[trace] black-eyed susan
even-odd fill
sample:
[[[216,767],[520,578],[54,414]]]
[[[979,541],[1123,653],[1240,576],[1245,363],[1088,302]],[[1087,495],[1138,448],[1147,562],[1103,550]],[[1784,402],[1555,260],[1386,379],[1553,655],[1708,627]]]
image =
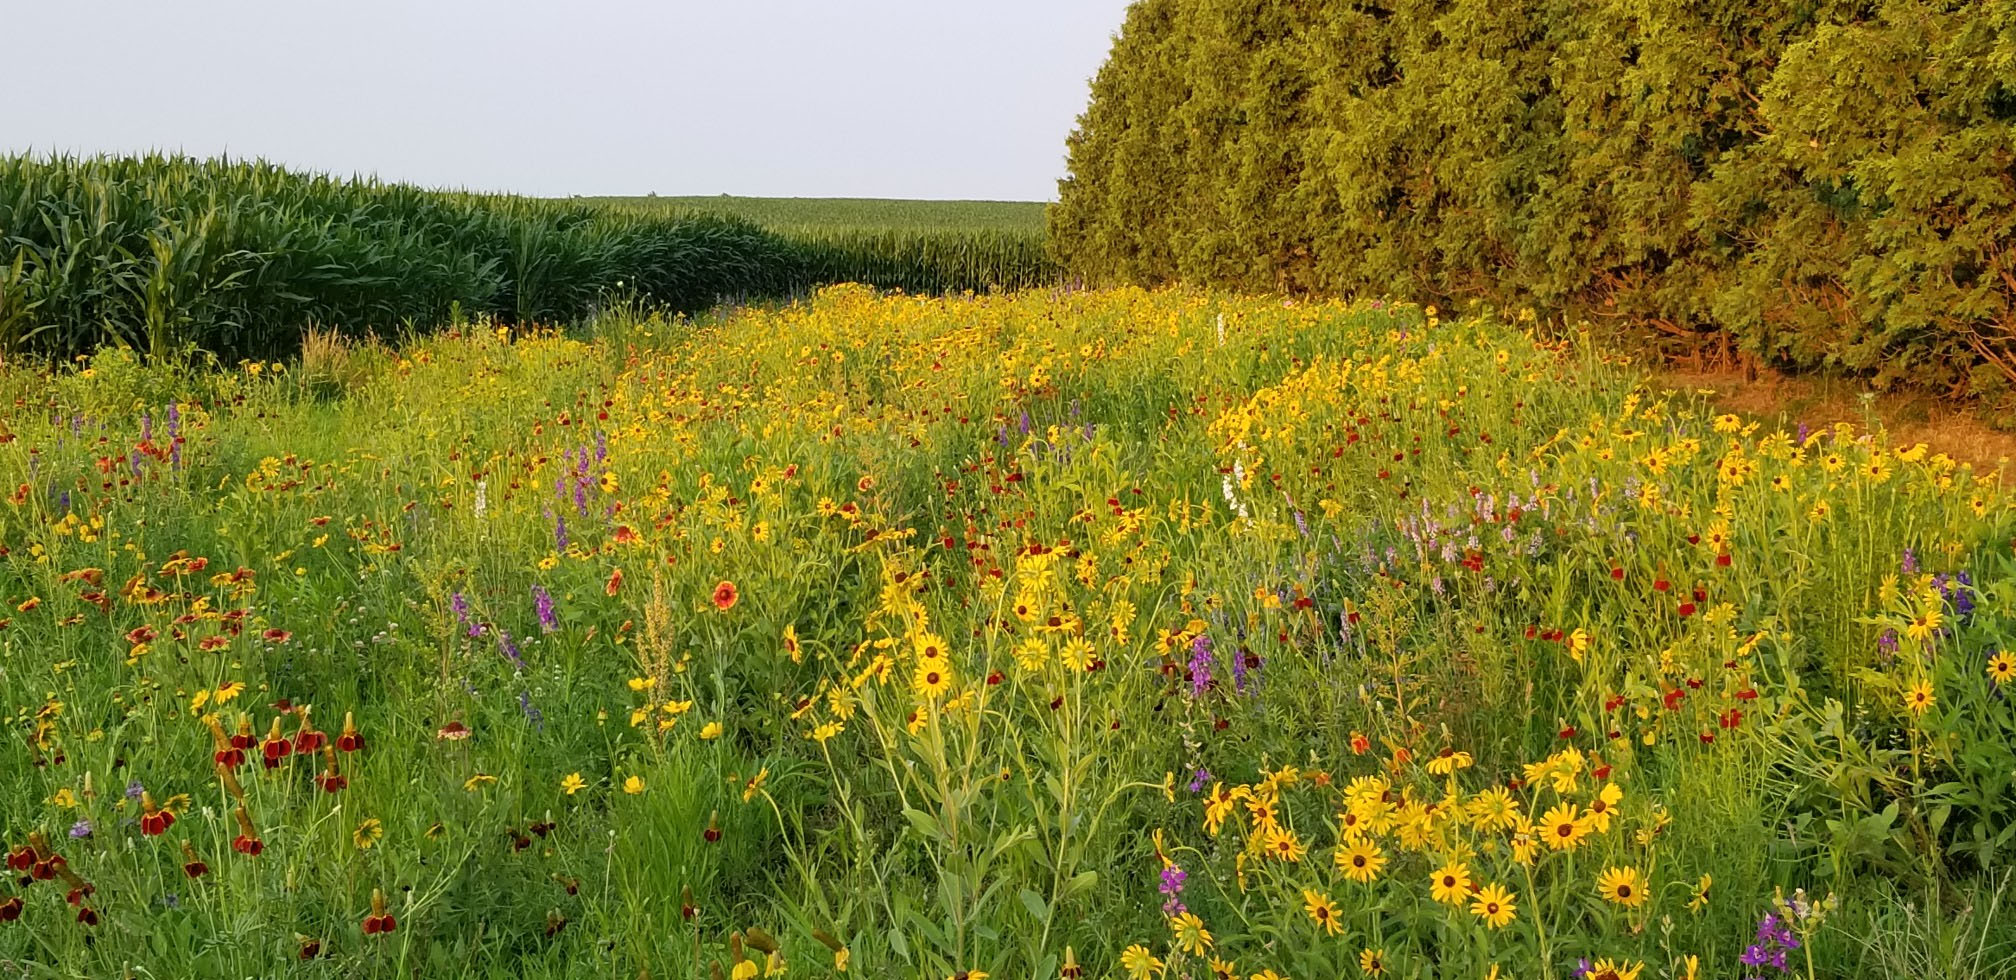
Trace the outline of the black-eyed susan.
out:
[[[1594,833],[1606,833],[1610,828],[1617,804],[1622,800],[1623,791],[1614,783],[1606,783],[1596,798],[1589,803],[1585,817]]]
[[[1386,862],[1386,858],[1377,844],[1368,838],[1361,837],[1347,841],[1336,850],[1335,862],[1340,872],[1353,881],[1359,883],[1368,883],[1378,878]]]
[[[928,663],[920,665],[913,675],[913,689],[919,697],[928,700],[934,700],[944,695],[951,687],[952,677],[949,665],[938,663]]]
[[[1599,895],[1607,902],[1634,909],[1644,904],[1648,896],[1646,884],[1636,867],[1609,867],[1598,876],[1597,887]]]
[[[1459,751],[1445,747],[1427,763],[1427,769],[1434,775],[1448,775],[1472,765],[1474,760],[1469,753]]]
[[[1343,926],[1334,903],[1328,896],[1312,889],[1306,889],[1302,892],[1306,912],[1319,929],[1330,935],[1340,934],[1343,930]]]
[[[2006,652],[1999,652],[1987,661],[1986,670],[1988,676],[1995,686],[2000,687],[2012,680],[2016,680],[2016,655]]]
[[[1501,928],[1514,920],[1516,911],[1513,894],[1501,885],[1493,884],[1483,888],[1475,897],[1470,906],[1472,914],[1483,920],[1491,929]]]
[[[1364,975],[1371,977],[1384,977],[1388,970],[1384,949],[1366,948],[1361,951],[1358,958],[1359,968]]]
[[[1591,831],[1591,824],[1572,803],[1564,802],[1548,810],[1543,816],[1539,825],[1543,839],[1551,850],[1574,850]]]
[[[1933,706],[1936,700],[1932,686],[1928,681],[1919,680],[1908,688],[1903,698],[1904,707],[1914,715],[1921,715]]]
[[[1471,886],[1470,871],[1466,863],[1459,861],[1451,861],[1434,871],[1431,877],[1431,896],[1435,901],[1460,907],[1469,899]]]
[[[1628,961],[1603,958],[1598,960],[1584,975],[1584,980],[1637,980],[1643,969],[1643,963],[1632,964]]]
[[[1289,863],[1299,862],[1306,852],[1306,847],[1292,830],[1281,828],[1268,834],[1265,841],[1265,850],[1271,856]]]

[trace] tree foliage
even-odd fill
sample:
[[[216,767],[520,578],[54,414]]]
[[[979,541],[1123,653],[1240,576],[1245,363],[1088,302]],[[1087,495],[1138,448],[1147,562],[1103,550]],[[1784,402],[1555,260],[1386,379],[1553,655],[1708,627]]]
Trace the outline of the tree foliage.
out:
[[[1660,340],[1673,352],[1743,352],[1786,367],[1839,369],[1961,393],[2009,398],[2016,392],[2016,0],[1802,0],[1772,4],[1732,0],[1142,0],[1133,6],[1069,144],[1070,169],[1049,219],[1055,250],[1072,273],[1094,281],[1197,282],[1239,289],[1393,294],[1431,301],[1535,305]]]

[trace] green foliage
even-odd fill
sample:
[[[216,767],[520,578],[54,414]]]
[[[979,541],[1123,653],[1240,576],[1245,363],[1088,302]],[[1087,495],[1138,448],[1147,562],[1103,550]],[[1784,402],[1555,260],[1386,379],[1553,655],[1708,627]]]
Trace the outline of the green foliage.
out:
[[[581,197],[582,202],[659,213],[702,212],[737,217],[777,230],[830,229],[979,230],[1039,232],[1044,228],[1045,205],[1040,202],[959,200],[919,200],[859,198],[783,198],[724,196],[610,197]]]
[[[1190,281],[1247,289],[1394,294],[1441,302],[1482,298],[1614,323],[1618,333],[1685,353],[1743,351],[1790,368],[1829,367],[1991,399],[2016,395],[2016,177],[2016,1],[1647,4],[1633,0],[1498,3],[1479,0],[1400,0],[1319,4],[1256,0],[1142,0],[1134,5],[1069,144],[1070,170],[1049,219],[1056,250],[1071,272],[1099,281]]]
[[[837,280],[930,293],[1034,285],[1056,279],[1039,234],[1014,230],[767,230],[737,216],[429,191],[409,186],[295,173],[267,163],[163,157],[74,159],[0,158],[0,349],[68,356],[116,343],[159,356],[193,345],[230,357],[275,355],[294,350],[304,330],[320,325],[352,336],[442,325],[459,315],[519,323],[571,323],[621,298],[680,312],[702,309],[727,299],[792,295]]]

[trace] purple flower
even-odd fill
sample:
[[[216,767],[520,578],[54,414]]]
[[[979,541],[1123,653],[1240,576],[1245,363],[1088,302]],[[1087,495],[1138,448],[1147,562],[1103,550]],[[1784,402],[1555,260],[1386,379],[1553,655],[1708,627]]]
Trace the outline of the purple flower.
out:
[[[543,732],[543,713],[530,702],[529,692],[521,690],[519,697],[519,703],[523,716],[534,725],[535,729]]]
[[[1213,780],[1214,776],[1206,769],[1200,767],[1195,770],[1188,787],[1190,792],[1194,794],[1202,792],[1205,785]]]
[[[1906,575],[1916,575],[1919,567],[1913,548],[1906,547],[1903,551],[1902,558],[1902,573]]]
[[[518,649],[507,632],[501,628],[497,628],[496,632],[500,649],[513,663],[515,668],[522,672],[526,665]]]
[[[82,839],[91,837],[93,832],[93,824],[87,819],[80,819],[69,829],[69,836],[73,839]]]
[[[1201,697],[1212,684],[1210,641],[1207,635],[1200,634],[1192,642],[1192,657],[1188,665],[1191,675],[1193,697]]]
[[[539,585],[533,585],[532,590],[535,601],[535,607],[540,625],[543,632],[550,633],[558,629],[557,617],[555,613],[554,602],[549,592]]]
[[[139,780],[133,780],[125,787],[124,792],[125,797],[130,800],[135,800],[140,799],[144,792],[144,786]]]
[[[1163,910],[1167,915],[1174,916],[1183,914],[1187,910],[1179,897],[1187,878],[1187,873],[1171,862],[1165,866],[1161,874],[1161,879],[1158,890],[1167,897],[1163,905]]]
[[[1572,971],[1571,976],[1576,980],[1580,980],[1593,972],[1593,965],[1590,960],[1585,957],[1578,959],[1576,968]]]
[[[466,630],[469,637],[473,639],[482,636],[482,626],[472,620],[470,613],[470,606],[465,596],[458,591],[451,596],[451,609]]]

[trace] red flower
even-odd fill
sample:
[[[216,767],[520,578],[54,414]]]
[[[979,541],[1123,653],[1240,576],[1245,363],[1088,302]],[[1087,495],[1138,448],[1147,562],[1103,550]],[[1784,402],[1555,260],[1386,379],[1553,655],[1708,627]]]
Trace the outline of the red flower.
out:
[[[236,732],[229,739],[230,747],[237,749],[251,749],[255,743],[249,716],[241,715],[239,721]]]
[[[1736,708],[1730,708],[1720,715],[1718,721],[1722,729],[1733,729],[1739,727],[1743,719],[1743,712]]]
[[[200,859],[190,844],[185,839],[182,843],[182,848],[185,859],[183,870],[186,876],[192,879],[199,878],[208,872],[208,865]]]
[[[1684,689],[1676,687],[1665,694],[1662,699],[1666,710],[1677,710],[1680,703],[1686,696]]]
[[[23,846],[9,851],[6,861],[9,870],[18,872],[29,870],[38,860],[35,849],[31,846]]]
[[[144,836],[159,836],[172,826],[176,819],[172,812],[158,809],[151,793],[142,792],[142,815],[138,824]]]
[[[0,922],[11,922],[16,921],[21,917],[24,907],[24,901],[17,896],[0,903]]]
[[[364,741],[360,733],[355,728],[353,714],[346,712],[343,730],[336,740],[336,747],[346,753],[361,751],[364,747]]]
[[[1699,737],[1702,744],[1713,744],[1716,737],[1713,732],[1702,732]]]
[[[736,586],[731,582],[722,580],[714,589],[712,595],[712,601],[716,608],[722,611],[727,611],[735,605],[739,598],[739,593]]]
[[[605,595],[615,596],[621,589],[623,582],[623,573],[621,568],[612,569],[611,574],[605,586]]]
[[[1669,581],[1662,578],[1655,580],[1653,587],[1657,592],[1664,593],[1669,591],[1671,586]]]
[[[76,921],[87,926],[96,926],[99,922],[99,916],[95,911],[87,906],[80,906],[79,911],[76,917]]]
[[[1353,731],[1350,738],[1350,746],[1353,753],[1357,755],[1362,755],[1369,751],[1370,745],[1369,739],[1361,733]]]
[[[241,804],[233,812],[241,832],[232,842],[233,850],[243,855],[256,857],[263,852],[263,841],[259,838],[245,806]]]
[[[260,744],[263,766],[268,769],[277,768],[285,758],[293,753],[293,743],[281,734],[280,720],[277,716],[272,722],[269,732]]]
[[[337,757],[334,749],[325,746],[323,750],[325,758],[325,768],[317,777],[317,784],[324,793],[336,793],[348,787],[348,779],[337,770]]]
[[[1622,581],[1625,576],[1625,572],[1623,568],[1618,566],[1613,566],[1610,571],[1610,577],[1615,581]]]
[[[311,755],[319,751],[326,745],[328,740],[326,734],[314,728],[309,716],[309,706],[302,706],[296,710],[300,718],[300,726],[294,738],[294,748],[296,752],[305,755]]]
[[[1729,567],[1731,563],[1731,554],[1725,551],[1718,554],[1716,560],[1716,565],[1720,567]]]
[[[386,911],[386,903],[382,890],[374,889],[372,900],[372,913],[363,919],[362,930],[366,936],[386,934],[395,931],[397,927],[397,920]]]
[[[269,643],[280,644],[287,643],[291,638],[291,633],[277,628],[268,628],[262,634],[262,638]]]
[[[1691,616],[1695,611],[1695,604],[1692,602],[1681,602],[1677,609],[1678,615],[1683,618]]]

